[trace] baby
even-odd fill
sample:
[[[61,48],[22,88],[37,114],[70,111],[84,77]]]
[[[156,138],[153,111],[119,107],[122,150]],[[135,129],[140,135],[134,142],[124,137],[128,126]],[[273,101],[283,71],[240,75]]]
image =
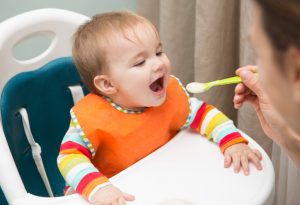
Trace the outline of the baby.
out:
[[[69,186],[93,204],[107,204],[122,205],[129,201],[134,200],[134,196],[124,193],[109,182],[109,178],[130,166],[165,144],[177,134],[182,129],[190,128],[218,144],[222,153],[224,153],[224,166],[228,167],[233,163],[235,172],[239,172],[241,166],[247,176],[249,172],[248,161],[252,161],[258,169],[262,169],[260,162],[261,154],[256,150],[252,150],[233,124],[227,117],[211,105],[190,96],[177,78],[170,75],[171,67],[169,60],[163,49],[158,32],[151,22],[143,17],[131,12],[112,12],[98,15],[94,17],[79,28],[75,35],[73,50],[73,55],[77,69],[83,81],[91,92],[75,105],[71,110],[71,121],[70,126],[62,142],[58,159],[59,169]],[[71,193],[70,189],[66,192]]]

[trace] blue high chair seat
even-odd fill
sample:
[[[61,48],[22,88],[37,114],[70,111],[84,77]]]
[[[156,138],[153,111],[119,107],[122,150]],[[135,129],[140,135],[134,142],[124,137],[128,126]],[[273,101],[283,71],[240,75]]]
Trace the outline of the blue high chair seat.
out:
[[[36,142],[41,146],[42,152],[42,157],[48,178],[53,191],[54,196],[62,196],[65,183],[58,170],[56,161],[61,141],[68,128],[70,120],[69,110],[73,105],[72,95],[68,86],[82,84],[71,57],[65,57],[53,61],[47,64],[38,70],[21,73],[13,77],[6,85],[3,90],[0,103],[1,107],[1,114],[3,122],[3,129],[12,154],[26,189],[30,193],[40,196],[48,196],[47,192],[32,157],[31,149],[24,131],[22,120],[19,110],[23,108],[27,109],[32,134]]]

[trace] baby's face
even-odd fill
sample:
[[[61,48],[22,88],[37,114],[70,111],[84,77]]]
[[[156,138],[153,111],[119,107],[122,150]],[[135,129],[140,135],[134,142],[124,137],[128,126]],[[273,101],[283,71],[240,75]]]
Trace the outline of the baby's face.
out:
[[[126,33],[126,35],[121,34],[116,36],[114,41],[107,50],[107,62],[109,70],[109,75],[114,85],[117,89],[117,92],[113,99],[121,106],[128,109],[138,109],[142,107],[160,106],[164,101],[166,96],[166,88],[168,84],[171,67],[169,60],[165,53],[163,52],[161,43],[159,37],[152,28],[147,25],[138,25],[132,30]]]

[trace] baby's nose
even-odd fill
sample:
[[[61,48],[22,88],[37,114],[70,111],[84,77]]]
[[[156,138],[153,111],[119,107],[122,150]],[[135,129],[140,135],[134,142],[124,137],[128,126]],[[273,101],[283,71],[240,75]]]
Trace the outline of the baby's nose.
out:
[[[155,59],[152,65],[152,70],[155,72],[161,70],[163,68],[163,64],[161,60],[158,58],[156,59]]]

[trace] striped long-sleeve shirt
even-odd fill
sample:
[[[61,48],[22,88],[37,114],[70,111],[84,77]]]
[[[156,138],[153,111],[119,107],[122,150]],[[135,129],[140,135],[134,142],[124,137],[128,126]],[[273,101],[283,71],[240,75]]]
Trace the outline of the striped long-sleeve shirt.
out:
[[[62,142],[58,159],[58,163],[59,169],[68,184],[78,193],[82,195],[89,200],[90,200],[94,193],[102,187],[110,184],[108,178],[101,173],[100,170],[95,167],[91,161],[95,155],[95,151],[91,145],[91,143],[82,130],[73,111],[71,111],[71,121],[69,129]],[[228,119],[225,115],[212,105],[207,105],[206,103],[195,98],[189,98],[189,102],[190,112],[184,128],[190,127],[190,128],[198,131],[201,135],[205,135],[208,139],[212,140],[219,145],[222,152],[228,147],[237,143],[246,142],[246,140],[242,137],[233,123],[232,120]]]

